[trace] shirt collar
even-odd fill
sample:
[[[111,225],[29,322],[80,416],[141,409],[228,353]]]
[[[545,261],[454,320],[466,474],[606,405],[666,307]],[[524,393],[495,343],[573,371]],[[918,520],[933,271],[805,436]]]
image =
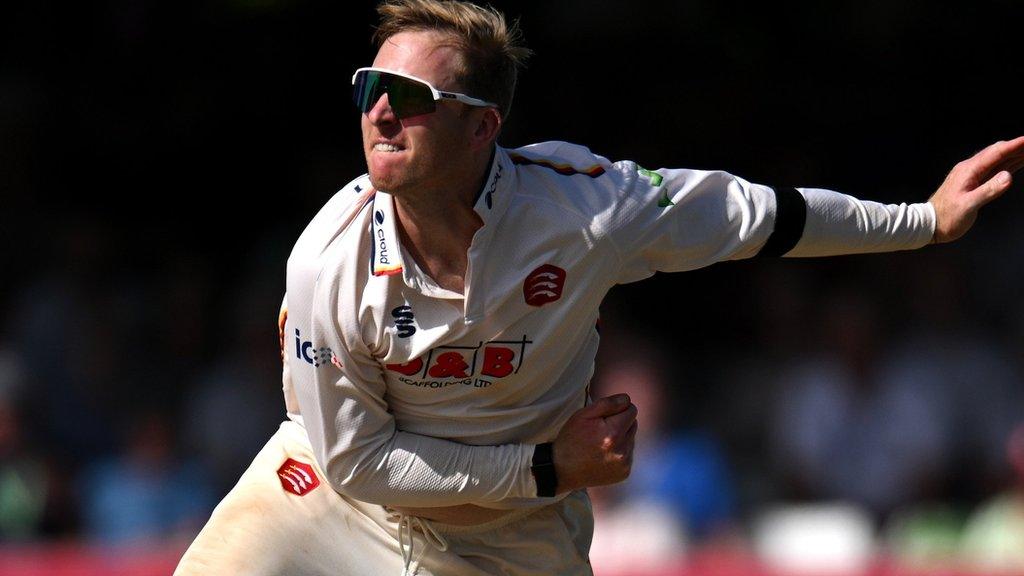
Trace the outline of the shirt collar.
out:
[[[474,208],[484,222],[486,228],[488,223],[495,222],[503,215],[511,196],[512,187],[511,182],[514,176],[513,165],[505,149],[499,146],[495,146],[495,150],[492,156],[491,167],[484,185],[477,197]]]
[[[470,256],[488,243],[501,217],[507,208],[513,191],[514,166],[505,149],[495,145],[495,150],[492,155],[491,167],[484,185],[477,197],[474,209],[484,222],[484,226],[479,230],[474,238]],[[403,273],[405,269],[401,247],[397,230],[394,200],[390,194],[377,190],[371,205],[371,246],[370,271],[373,276],[386,276]]]

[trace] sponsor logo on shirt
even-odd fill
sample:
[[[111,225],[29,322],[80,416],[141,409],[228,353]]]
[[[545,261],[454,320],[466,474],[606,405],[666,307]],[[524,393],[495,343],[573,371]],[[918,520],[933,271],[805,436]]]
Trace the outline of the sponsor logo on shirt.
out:
[[[493,195],[496,190],[498,183],[502,176],[503,167],[499,161],[496,166],[495,175],[491,181],[487,191],[485,194],[485,201],[488,209],[492,209],[493,205]]]
[[[329,362],[341,368],[341,364],[333,353],[331,349],[327,347],[315,347],[312,341],[303,341],[300,331],[297,327],[295,333],[295,356],[301,360],[318,367]]]
[[[284,463],[277,471],[282,487],[286,491],[300,496],[304,496],[320,485],[320,481],[310,464],[305,463],[289,458]]]
[[[441,388],[457,385],[487,388],[497,380],[517,373],[522,366],[527,346],[533,343],[524,336],[521,340],[497,340],[479,343],[475,346],[443,346],[432,349],[425,355],[414,359],[406,363],[384,365],[387,370],[399,374],[398,378],[402,383],[412,386],[430,388]]]
[[[374,276],[387,276],[401,273],[403,269],[397,236],[392,222],[394,211],[391,199],[382,196],[379,203],[375,201],[370,233],[372,242],[371,261],[371,270]]]
[[[531,272],[524,281],[523,290],[525,300],[528,305],[539,307],[560,299],[566,279],[566,270],[550,264],[544,264]]]
[[[650,182],[652,187],[658,187],[662,185],[663,181],[663,177],[658,173],[654,171],[648,170],[638,166],[637,169],[638,173],[648,178]]]
[[[407,338],[416,333],[416,327],[414,323],[414,315],[411,306],[407,305],[403,305],[395,308],[391,311],[391,315],[395,318],[395,323],[399,338]]]
[[[390,265],[389,252],[384,230],[381,228],[377,228],[376,231],[377,248],[378,252],[377,257],[377,261],[381,264],[386,265]],[[374,217],[377,224],[379,226],[383,224],[385,219],[382,210],[377,210]]]
[[[638,166],[636,171],[641,175],[647,177],[651,185],[656,188],[661,186],[664,180],[663,176],[654,171],[648,170]],[[667,189],[662,190],[662,196],[657,203],[658,207],[663,208],[674,205],[674,201],[669,197]]]

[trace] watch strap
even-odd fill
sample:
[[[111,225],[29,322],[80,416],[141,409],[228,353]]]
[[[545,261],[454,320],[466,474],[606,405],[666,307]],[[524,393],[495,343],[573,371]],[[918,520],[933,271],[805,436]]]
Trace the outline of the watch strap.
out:
[[[556,495],[557,479],[553,458],[552,442],[536,445],[532,459],[531,471],[536,481],[538,497],[552,497]]]

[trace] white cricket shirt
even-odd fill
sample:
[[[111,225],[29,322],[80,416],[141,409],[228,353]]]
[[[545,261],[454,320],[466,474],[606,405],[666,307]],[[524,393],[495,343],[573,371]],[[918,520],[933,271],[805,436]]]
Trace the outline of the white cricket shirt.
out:
[[[512,508],[552,501],[538,497],[529,466],[535,443],[552,441],[571,414],[585,405],[599,339],[596,326],[599,304],[612,285],[644,279],[657,271],[682,271],[755,255],[772,233],[776,214],[775,191],[723,172],[676,169],[645,170],[628,161],[612,163],[581,146],[552,141],[511,151],[497,148],[487,182],[474,208],[484,222],[470,245],[464,296],[439,287],[409,256],[399,242],[392,196],[372,189],[366,175],[350,183],[326,204],[299,238],[288,261],[284,389],[289,416],[305,425],[319,464],[336,490],[359,500],[396,506],[446,506],[470,503],[491,508]],[[825,191],[801,189],[808,206],[804,237],[791,253],[802,255],[915,248],[928,243],[935,216],[929,205],[884,206]]]

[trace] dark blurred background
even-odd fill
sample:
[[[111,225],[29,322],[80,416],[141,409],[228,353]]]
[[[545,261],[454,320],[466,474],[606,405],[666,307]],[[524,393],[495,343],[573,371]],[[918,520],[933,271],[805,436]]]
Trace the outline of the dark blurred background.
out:
[[[285,416],[280,391],[276,325],[288,252],[306,223],[333,192],[364,171],[356,111],[350,100],[350,74],[373,59],[374,3],[288,0],[126,1],[67,3],[41,0],[5,5],[0,26],[0,270],[0,542],[187,540]],[[910,254],[730,263],[617,288],[606,301],[597,386],[607,394],[633,386],[658,391],[650,422],[649,461],[665,465],[596,496],[601,515],[637,498],[663,502],[684,541],[675,553],[722,538],[756,542],[757,519],[774,504],[849,502],[870,525],[873,541],[901,542],[916,506],[960,539],[977,509],[1020,483],[1005,452],[1012,428],[1024,419],[1024,306],[1019,298],[1024,237],[1018,229],[1024,191],[1017,183],[961,242]],[[887,1],[753,3],[723,0],[493,2],[519,21],[534,52],[500,142],[508,148],[551,139],[580,143],[613,160],[632,159],[646,167],[721,168],[756,182],[828,188],[884,202],[924,202],[954,164],[995,140],[1023,135],[1021,50],[1024,4],[1014,0],[963,2]]]

